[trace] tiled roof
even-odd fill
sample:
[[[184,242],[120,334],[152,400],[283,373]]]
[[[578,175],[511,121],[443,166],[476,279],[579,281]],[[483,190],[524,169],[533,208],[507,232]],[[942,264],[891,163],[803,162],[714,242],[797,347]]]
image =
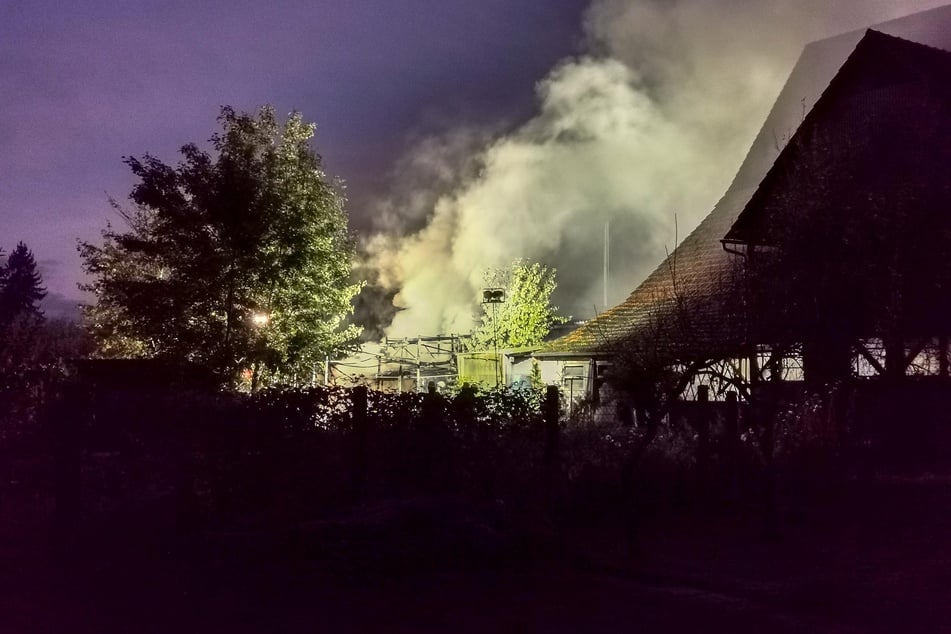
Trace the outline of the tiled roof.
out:
[[[673,305],[675,297],[690,297],[693,315],[691,319],[692,337],[697,342],[708,341],[723,335],[730,325],[721,323],[717,316],[726,314],[728,308],[721,303],[729,296],[732,265],[731,255],[722,249],[720,240],[730,227],[738,211],[749,198],[752,189],[736,189],[729,192],[717,205],[714,210],[624,302],[601,314],[567,335],[547,345],[545,350],[580,351],[592,351],[608,347],[639,329],[656,328],[663,319],[663,307]]]

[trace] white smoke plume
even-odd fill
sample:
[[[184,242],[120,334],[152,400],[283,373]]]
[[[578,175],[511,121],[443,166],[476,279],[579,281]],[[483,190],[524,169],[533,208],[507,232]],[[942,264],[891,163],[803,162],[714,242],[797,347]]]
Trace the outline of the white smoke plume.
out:
[[[538,112],[532,119],[504,134],[491,135],[460,129],[438,139],[422,139],[398,167],[403,187],[380,211],[380,231],[366,245],[380,284],[398,291],[394,301],[400,309],[387,331],[392,337],[470,331],[485,269],[507,264],[517,257],[540,262],[558,269],[557,303],[576,318],[591,318],[595,309],[603,310],[601,271],[603,227],[609,220],[613,231],[609,305],[620,301],[663,259],[666,247],[674,247],[674,217],[678,218],[681,238],[704,217],[724,192],[805,42],[941,4],[937,2],[900,3],[872,0],[848,2],[760,0],[600,1],[591,6],[587,15],[588,53],[559,63],[537,86]]]

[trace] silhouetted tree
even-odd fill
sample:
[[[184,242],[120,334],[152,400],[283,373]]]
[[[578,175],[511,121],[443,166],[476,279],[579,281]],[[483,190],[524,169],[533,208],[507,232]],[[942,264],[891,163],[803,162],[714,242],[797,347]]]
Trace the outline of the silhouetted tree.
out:
[[[349,281],[353,251],[341,191],[322,171],[320,157],[308,146],[315,128],[295,111],[282,126],[269,106],[254,115],[240,114],[225,106],[218,117],[223,129],[211,138],[214,156],[189,143],[181,149],[183,160],[174,168],[151,156],[125,159],[139,181],[129,195],[135,205],[130,211],[112,202],[129,227],[124,232],[107,225],[102,246],[84,242],[79,247],[86,271],[94,280],[84,288],[94,293],[97,301],[85,311],[85,319],[97,338],[101,355],[162,357],[193,362],[209,367],[231,382],[247,374],[256,385],[262,376],[290,377],[354,341],[359,329],[341,325],[360,286]]]
[[[31,357],[36,332],[43,322],[43,314],[38,304],[46,295],[32,252],[22,241],[10,254],[4,266],[0,267],[0,371],[8,379],[21,371]]]
[[[38,353],[44,319],[39,303],[46,294],[32,251],[21,241],[0,267],[0,438],[9,437],[13,432],[10,424],[23,425],[31,420],[36,403],[30,388],[35,387],[41,382],[42,365]]]
[[[39,303],[46,295],[46,290],[42,285],[42,278],[37,269],[33,253],[22,240],[10,254],[0,274],[0,317],[4,324],[8,324],[15,318],[29,315],[37,318],[42,316],[42,312],[39,307]]]

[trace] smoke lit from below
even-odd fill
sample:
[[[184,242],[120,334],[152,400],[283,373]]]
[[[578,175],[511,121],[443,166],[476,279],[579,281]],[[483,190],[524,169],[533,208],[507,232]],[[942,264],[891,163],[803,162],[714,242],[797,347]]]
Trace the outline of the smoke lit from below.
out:
[[[381,216],[381,232],[366,241],[367,266],[398,310],[385,332],[392,337],[469,332],[475,323],[486,269],[506,266],[519,257],[557,269],[558,288],[553,299],[562,314],[583,320],[623,300],[707,213],[725,191],[806,39],[828,35],[808,7],[747,0],[730,1],[732,15],[703,2],[626,3],[607,0],[595,3],[588,13],[589,55],[564,61],[537,84],[537,115],[508,133],[494,136],[452,131],[424,138],[409,153],[406,164],[424,166],[434,177],[429,191],[390,200]],[[889,7],[870,9],[867,16],[852,15],[842,29],[903,11]],[[611,226],[607,306],[604,300],[604,226]],[[416,190],[428,186],[419,177]]]

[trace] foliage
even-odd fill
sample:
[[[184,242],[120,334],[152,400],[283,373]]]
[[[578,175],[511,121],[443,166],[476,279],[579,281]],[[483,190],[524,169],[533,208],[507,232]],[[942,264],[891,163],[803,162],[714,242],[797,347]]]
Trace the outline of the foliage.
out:
[[[486,287],[504,288],[505,292],[505,301],[496,304],[482,303],[481,325],[473,332],[468,344],[469,350],[508,349],[537,345],[547,336],[552,326],[567,322],[569,318],[557,315],[557,307],[551,305],[551,296],[556,287],[556,271],[539,263],[531,263],[520,259],[514,261],[509,267],[489,270],[485,274]]]
[[[95,294],[97,302],[84,312],[103,356],[148,356],[193,362],[211,368],[232,383],[245,371],[253,382],[305,374],[316,363],[353,343],[359,329],[341,326],[361,285],[350,283],[352,248],[341,191],[322,173],[320,157],[308,146],[315,129],[296,112],[280,125],[271,107],[264,107],[254,116],[223,107],[219,119],[222,129],[211,138],[215,156],[190,143],[181,149],[182,161],[174,168],[151,156],[124,159],[139,181],[131,191],[132,210],[112,203],[128,226],[122,232],[108,225],[103,232],[103,244],[79,243],[85,270],[94,280],[85,288]]]

